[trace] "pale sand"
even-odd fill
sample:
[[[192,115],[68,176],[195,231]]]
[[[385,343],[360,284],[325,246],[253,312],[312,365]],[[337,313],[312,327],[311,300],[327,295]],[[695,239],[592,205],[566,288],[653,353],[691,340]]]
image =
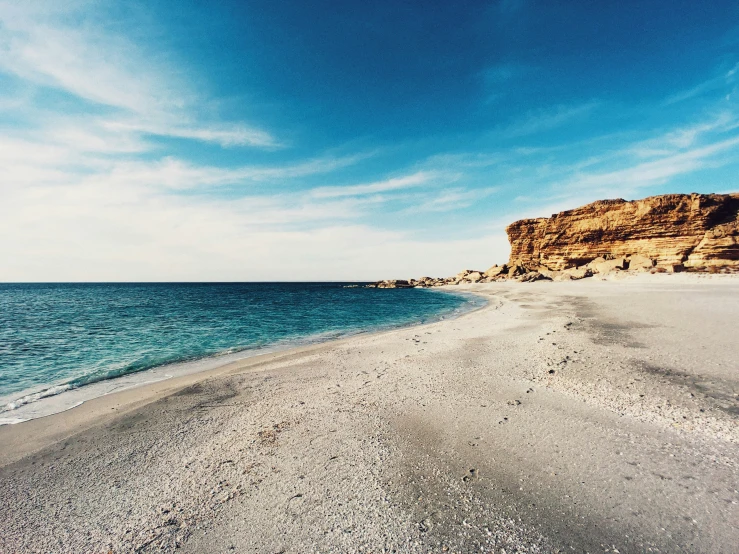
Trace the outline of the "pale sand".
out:
[[[453,320],[249,359],[226,367],[100,398],[64,413],[0,429],[0,552],[139,552],[179,550],[183,552],[545,552],[737,552],[739,543],[739,370],[736,353],[739,324],[739,280],[731,277],[658,276],[609,282],[594,280],[569,283],[493,284],[465,287],[491,299],[488,307]]]

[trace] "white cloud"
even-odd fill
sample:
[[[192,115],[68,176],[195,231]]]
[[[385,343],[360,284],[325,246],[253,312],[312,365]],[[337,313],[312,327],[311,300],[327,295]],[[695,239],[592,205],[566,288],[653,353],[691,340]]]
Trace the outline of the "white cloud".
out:
[[[419,203],[404,210],[409,213],[420,213],[445,212],[458,210],[466,208],[478,201],[495,193],[500,188],[494,187],[470,190],[462,188],[455,188],[442,190],[439,194],[424,200]]]
[[[572,106],[562,105],[530,113],[524,118],[511,124],[507,127],[498,130],[504,137],[521,137],[544,132],[557,128],[571,121],[588,115],[600,105],[598,102],[592,101],[580,105]]]
[[[150,113],[163,109],[166,104],[172,103],[182,108],[185,100],[178,94],[176,86],[167,86],[167,81],[157,76],[167,72],[166,68],[158,67],[134,44],[119,36],[81,25],[63,25],[59,12],[54,12],[52,18],[47,17],[44,10],[34,9],[33,3],[3,2],[0,6],[0,21],[2,28],[0,39],[0,68],[19,77],[42,85],[60,88],[87,100],[140,113]]]
[[[59,89],[85,100],[120,111],[127,119],[106,123],[113,130],[155,134],[216,143],[224,147],[245,146],[275,148],[281,143],[267,131],[241,123],[204,122],[193,116],[196,105],[207,102],[192,90],[187,81],[161,53],[149,50],[114,31],[101,20],[88,15],[95,12],[96,2],[66,2],[62,4],[2,1],[0,5],[0,71],[13,75],[28,83]]]
[[[319,158],[302,162],[297,164],[271,167],[267,166],[244,166],[232,168],[224,168],[213,166],[194,165],[180,159],[168,157],[152,162],[133,161],[129,162],[118,162],[112,165],[110,173],[103,178],[120,185],[130,185],[137,184],[166,189],[183,190],[223,186],[237,184],[247,185],[251,182],[265,182],[302,177],[330,172],[355,163],[362,155]]]
[[[0,265],[0,281],[77,280],[232,280],[377,279],[391,276],[408,277],[421,273],[448,275],[470,265],[488,266],[508,255],[499,234],[466,240],[436,238],[417,240],[406,233],[379,229],[353,223],[352,203],[298,204],[290,208],[278,197],[227,202],[156,194],[144,186],[119,187],[110,182],[90,182],[69,187],[40,187],[15,189],[0,202],[0,237],[18,237],[21,229],[23,240],[0,240],[0,257],[8,262]],[[292,228],[288,223],[318,221],[318,226]],[[347,222],[336,219],[347,214]]]
[[[436,168],[440,171],[457,171],[461,169],[485,169],[509,161],[512,153],[519,153],[517,152],[504,151],[491,153],[483,152],[473,152],[449,154],[440,154],[432,156],[426,160],[425,165]]]
[[[106,128],[119,133],[147,134],[180,138],[192,139],[207,142],[216,143],[224,147],[241,146],[249,146],[269,148],[273,148],[281,146],[272,135],[262,130],[248,127],[242,124],[225,125],[221,124],[204,127],[189,127],[164,122],[154,123],[143,121],[128,122],[118,121],[104,121],[100,124]]]
[[[428,184],[440,178],[441,174],[437,172],[424,171],[420,171],[407,176],[387,179],[387,180],[364,184],[345,186],[337,186],[316,188],[311,191],[311,195],[317,198],[328,198],[348,196],[357,196],[417,187]]]
[[[739,62],[732,67],[732,68],[717,75],[690,88],[671,95],[664,101],[664,105],[669,105],[679,103],[723,88],[736,83],[737,73],[739,70]]]
[[[679,127],[654,138],[638,143],[629,149],[629,152],[639,157],[648,157],[668,155],[694,146],[704,137],[713,133],[723,133],[736,129],[739,125],[739,121],[731,111],[723,111],[716,116],[710,119],[696,123],[692,125]]]
[[[590,188],[619,187],[627,189],[631,189],[666,183],[672,178],[676,176],[697,171],[712,164],[711,158],[715,155],[733,149],[739,145],[739,138],[735,137],[686,151],[662,157],[658,159],[611,171],[578,175],[567,185],[571,188]]]
[[[498,100],[509,93],[513,90],[514,81],[518,81],[532,70],[530,67],[519,63],[510,62],[506,62],[489,66],[479,73],[480,78],[485,89],[487,96],[485,102],[490,103]]]

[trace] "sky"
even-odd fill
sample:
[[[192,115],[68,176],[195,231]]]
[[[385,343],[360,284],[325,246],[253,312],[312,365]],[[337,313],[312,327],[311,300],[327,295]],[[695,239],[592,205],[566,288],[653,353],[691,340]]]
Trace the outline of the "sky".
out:
[[[388,1],[316,0],[164,1],[0,0],[0,281],[280,281],[367,280],[452,275],[463,269],[483,269],[508,259],[505,225],[524,217],[541,217],[603,198],[634,199],[664,193],[739,191],[739,2],[665,0],[608,2],[550,0]]]

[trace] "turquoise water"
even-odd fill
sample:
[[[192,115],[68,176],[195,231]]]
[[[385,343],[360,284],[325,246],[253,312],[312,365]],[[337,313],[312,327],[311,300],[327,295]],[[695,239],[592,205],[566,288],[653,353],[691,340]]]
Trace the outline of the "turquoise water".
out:
[[[339,283],[234,283],[230,284],[0,284],[0,395],[4,400],[0,412],[10,412],[24,403],[105,380],[165,365],[228,353],[257,351],[275,345],[298,344],[343,336],[360,332],[426,322],[469,309],[478,301],[468,296],[420,289],[381,289],[349,288]]]

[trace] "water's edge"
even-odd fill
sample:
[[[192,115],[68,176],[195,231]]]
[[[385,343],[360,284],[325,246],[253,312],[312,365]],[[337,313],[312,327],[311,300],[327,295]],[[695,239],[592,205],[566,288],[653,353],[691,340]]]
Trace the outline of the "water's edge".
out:
[[[395,324],[379,325],[365,329],[322,333],[291,340],[279,341],[266,345],[235,351],[231,349],[215,354],[147,368],[90,382],[59,382],[45,387],[22,391],[0,398],[0,425],[14,424],[59,413],[76,407],[92,399],[141,386],[174,378],[213,370],[234,362],[266,354],[281,352],[313,345],[322,344],[355,336],[380,333],[405,328],[431,324],[439,321],[457,318],[483,308],[488,304],[486,299],[471,292],[444,290],[434,290],[429,292],[459,296],[466,300],[460,307],[419,321]]]

